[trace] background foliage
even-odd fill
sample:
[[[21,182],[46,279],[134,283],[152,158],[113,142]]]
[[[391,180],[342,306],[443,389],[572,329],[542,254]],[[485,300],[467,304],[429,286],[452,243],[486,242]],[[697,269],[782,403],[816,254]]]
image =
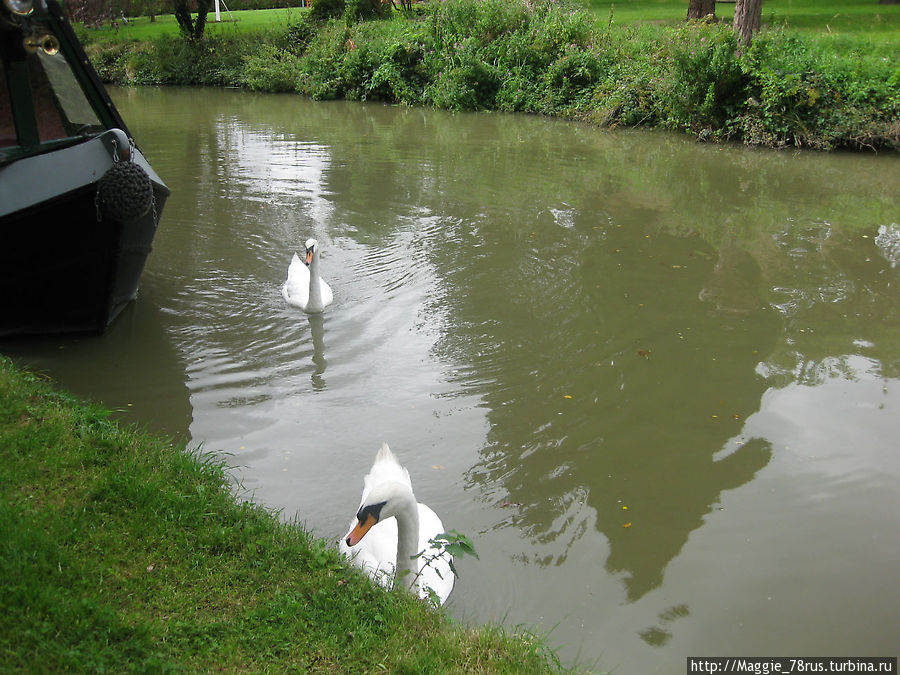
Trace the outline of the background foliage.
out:
[[[296,92],[319,99],[342,98],[433,106],[453,110],[492,110],[526,112],[583,119],[611,126],[647,125],[688,132],[702,139],[739,141],[770,146],[900,149],[900,63],[891,42],[874,42],[866,37],[814,36],[783,27],[766,29],[739,56],[735,36],[727,23],[679,22],[670,25],[622,24],[558,0],[444,0],[372,17],[367,0],[321,0],[319,12],[297,12],[286,24],[252,34],[222,30],[192,48],[174,36],[141,43],[94,44],[88,50],[103,78],[117,83],[228,84],[264,91]]]

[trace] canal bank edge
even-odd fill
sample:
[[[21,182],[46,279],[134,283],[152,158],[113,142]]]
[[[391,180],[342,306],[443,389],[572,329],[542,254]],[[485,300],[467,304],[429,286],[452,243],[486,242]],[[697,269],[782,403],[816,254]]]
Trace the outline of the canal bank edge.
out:
[[[277,514],[238,498],[222,458],[178,447],[167,439],[110,421],[110,412],[60,391],[42,377],[22,370],[0,354],[0,588],[6,610],[0,614],[0,660],[14,671],[47,670],[93,671],[131,669],[199,672],[210,670],[336,672],[497,673],[568,673],[543,638],[523,630],[512,632],[498,626],[466,627],[403,591],[386,592],[341,559],[334,547],[295,523],[282,523]]]

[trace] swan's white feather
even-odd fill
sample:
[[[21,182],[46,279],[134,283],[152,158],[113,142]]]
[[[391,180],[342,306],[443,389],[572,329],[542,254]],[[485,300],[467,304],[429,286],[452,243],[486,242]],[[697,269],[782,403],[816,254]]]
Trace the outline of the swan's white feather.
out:
[[[294,253],[289,266],[287,278],[281,289],[284,300],[289,304],[305,311],[319,312],[333,302],[333,294],[332,290],[325,280],[320,277],[318,280],[321,288],[322,306],[314,308],[309,306],[310,296],[310,286],[312,279],[310,269],[298,255]],[[314,255],[318,255],[317,250]]]
[[[339,550],[370,576],[384,586],[392,585],[397,562],[398,527],[396,518],[390,517],[374,525],[357,545],[351,548],[342,537],[339,543]],[[402,467],[387,445],[383,444],[369,473],[365,476],[363,492],[360,507],[366,504],[368,496],[377,485],[390,482],[400,483],[413,491],[408,471]],[[446,554],[423,570],[419,578],[419,593],[422,598],[428,597],[428,588],[435,592],[441,604],[445,602],[453,588],[455,577],[450,567],[450,555]],[[434,552],[428,541],[445,531],[438,515],[429,506],[417,502],[419,519],[418,552],[424,551],[428,554]],[[418,569],[422,570],[424,562],[421,556],[417,561]],[[354,517],[350,523],[351,530],[357,521]]]
[[[282,287],[282,293],[283,297],[287,303],[304,309],[308,303],[309,293],[309,284],[310,276],[309,269],[295,252],[289,266],[287,279]]]

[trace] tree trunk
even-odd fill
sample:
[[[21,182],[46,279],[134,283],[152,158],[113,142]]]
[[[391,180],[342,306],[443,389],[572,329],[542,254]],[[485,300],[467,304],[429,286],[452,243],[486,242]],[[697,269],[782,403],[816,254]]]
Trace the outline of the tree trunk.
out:
[[[739,34],[740,41],[744,45],[749,45],[752,39],[753,34],[759,30],[761,22],[761,10],[763,0],[736,0],[733,26],[735,31]]]
[[[687,19],[702,19],[709,15],[715,15],[715,0],[689,0],[689,5],[687,13]]]
[[[193,20],[190,9],[190,0],[174,0],[174,15],[183,35],[188,39],[192,41],[200,41],[203,37],[208,12],[213,0],[196,0],[197,8],[197,16],[196,21]]]

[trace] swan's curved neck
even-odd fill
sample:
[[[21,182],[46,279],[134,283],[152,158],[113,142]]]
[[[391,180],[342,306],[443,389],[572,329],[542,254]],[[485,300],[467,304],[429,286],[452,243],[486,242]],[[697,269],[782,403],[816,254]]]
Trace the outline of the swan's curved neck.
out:
[[[309,289],[308,306],[313,307],[319,307],[323,304],[322,299],[320,278],[319,274],[318,255],[314,252],[309,265],[310,278],[309,283]]]
[[[417,584],[416,576],[419,570],[420,562],[418,558],[412,559],[419,551],[419,522],[418,505],[414,496],[410,491],[409,498],[404,500],[402,506],[395,516],[397,520],[398,529],[397,550],[397,559],[396,575],[402,575],[404,585],[414,591]]]

